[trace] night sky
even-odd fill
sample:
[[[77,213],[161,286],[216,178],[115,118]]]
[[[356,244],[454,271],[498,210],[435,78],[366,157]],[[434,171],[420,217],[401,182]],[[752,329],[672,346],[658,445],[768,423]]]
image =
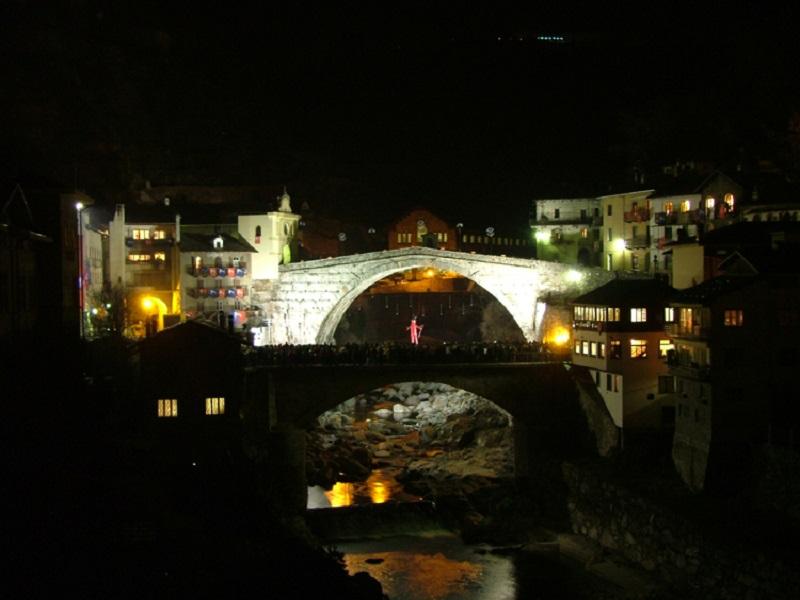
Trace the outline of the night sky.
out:
[[[449,2],[442,8],[301,9],[278,5],[252,10],[231,2],[202,7],[198,3],[8,2],[0,8],[4,25],[3,181],[23,177],[45,178],[70,188],[75,185],[103,199],[144,184],[284,185],[322,211],[364,218],[393,218],[403,208],[422,205],[465,220],[486,210],[526,217],[530,198],[601,193],[606,185],[622,181],[633,163],[649,170],[679,158],[709,160],[721,166],[767,156],[784,157],[789,116],[799,108],[797,9],[784,8],[767,14],[758,5],[677,12],[640,5],[635,16],[611,3],[589,3],[556,11],[512,13],[493,5],[480,10]],[[563,45],[535,41],[541,34],[567,36]]]

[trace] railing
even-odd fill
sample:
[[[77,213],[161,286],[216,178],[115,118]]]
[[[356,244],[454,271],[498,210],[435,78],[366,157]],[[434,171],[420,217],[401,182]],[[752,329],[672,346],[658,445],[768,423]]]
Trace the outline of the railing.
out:
[[[562,352],[552,352],[540,344],[526,343],[522,344],[480,343],[459,344],[451,343],[432,346],[421,346],[387,342],[379,344],[316,345],[287,345],[252,347],[248,348],[245,355],[245,362],[249,366],[353,365],[434,364],[497,363],[561,362],[569,359],[569,353],[566,349]]]
[[[624,212],[623,216],[624,222],[644,222],[649,221],[650,217],[650,210],[645,208],[639,208],[634,210]]]
[[[630,237],[625,239],[625,245],[627,249],[638,248],[645,248],[649,246],[649,239],[647,235],[643,236],[638,236]]]
[[[672,213],[660,212],[654,213],[654,217],[655,225],[682,225],[703,223],[705,220],[705,216],[702,210],[691,210],[693,211],[681,212],[670,212]]]
[[[222,267],[206,267],[196,268],[192,266],[187,266],[186,271],[189,275],[200,278],[200,277],[221,278],[227,277],[230,278],[238,278],[246,276],[247,272],[245,265],[241,264],[237,267],[232,266]]]
[[[666,332],[670,337],[689,338],[705,338],[708,336],[709,332],[708,328],[702,327],[699,323],[691,326],[684,326],[679,323],[666,324]]]
[[[206,298],[223,299],[227,298],[234,299],[248,297],[247,288],[239,286],[233,287],[211,288],[189,288],[187,291],[189,296],[195,298]]]
[[[710,365],[700,365],[696,362],[684,363],[677,359],[667,360],[670,374],[678,377],[696,380],[708,380],[710,377]]]

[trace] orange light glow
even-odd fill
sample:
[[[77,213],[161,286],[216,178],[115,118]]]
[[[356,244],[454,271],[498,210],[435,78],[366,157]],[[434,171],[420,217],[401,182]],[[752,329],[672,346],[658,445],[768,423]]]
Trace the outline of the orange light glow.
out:
[[[553,343],[557,345],[564,345],[569,342],[570,338],[570,334],[568,330],[563,327],[556,327],[552,332],[550,337]]]
[[[330,502],[332,507],[336,507],[351,506],[353,503],[353,495],[354,487],[353,483],[337,482],[330,491],[323,492]]]
[[[367,481],[370,497],[374,504],[379,504],[387,502],[391,496],[389,487],[386,484],[382,479],[382,474],[379,472],[373,472]]]

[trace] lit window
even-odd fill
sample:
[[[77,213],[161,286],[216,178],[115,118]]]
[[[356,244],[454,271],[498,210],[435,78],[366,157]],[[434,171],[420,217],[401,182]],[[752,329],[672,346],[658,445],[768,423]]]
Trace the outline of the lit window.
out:
[[[581,354],[589,356],[588,355],[590,354],[589,349],[589,342],[586,340],[582,340],[582,345]]]
[[[597,356],[597,342],[590,342],[590,355],[593,356]]]
[[[397,241],[398,243],[402,243],[403,242],[402,235],[401,233],[397,233]]]
[[[598,357],[600,358],[604,358],[605,356],[605,343],[601,342],[598,347]]]
[[[743,325],[743,310],[739,309],[726,309],[724,312],[724,325],[729,326],[738,327]]]
[[[608,307],[608,321],[613,322],[619,322],[620,320],[621,309],[618,307]]]
[[[659,340],[659,357],[663,358],[667,356],[667,352],[674,349],[674,345],[671,340],[667,339]]]
[[[646,308],[630,308],[630,322],[633,323],[646,322],[647,320]]]
[[[580,354],[581,352],[581,344],[580,340],[575,340],[575,346],[574,351],[576,354]]]
[[[163,230],[155,230],[153,233],[153,239],[162,240],[166,238],[166,232]]]
[[[225,401],[224,397],[210,397],[205,399],[205,415],[220,415],[224,414],[225,410]]]
[[[178,403],[177,399],[158,399],[157,404],[157,413],[158,417],[178,417]]]
[[[586,227],[580,229],[580,234],[581,238],[585,239],[588,238],[588,228],[584,228]]]
[[[148,254],[129,254],[127,258],[128,262],[146,262],[151,260],[152,256]]]
[[[715,199],[712,197],[710,197],[706,199],[706,208],[710,210],[715,208]]]
[[[159,261],[164,262],[166,257],[164,252],[155,252],[153,256],[155,261]]]
[[[673,202],[665,202],[664,205],[664,212],[669,215],[673,212],[674,208]]]
[[[724,201],[728,206],[728,210],[733,211],[735,207],[735,199],[733,194],[731,193],[727,193],[724,197]]]
[[[630,339],[630,358],[647,358],[647,347],[646,340],[636,339]]]
[[[133,229],[132,234],[133,240],[145,240],[150,239],[150,229]]]
[[[674,312],[674,308],[672,307],[665,307],[664,312],[664,318],[665,322],[670,323],[674,322],[675,321]]]
[[[682,200],[680,204],[680,208],[681,212],[689,212],[691,209],[691,201],[689,200]]]
[[[621,340],[609,340],[609,357],[613,359],[622,359],[621,348]]]

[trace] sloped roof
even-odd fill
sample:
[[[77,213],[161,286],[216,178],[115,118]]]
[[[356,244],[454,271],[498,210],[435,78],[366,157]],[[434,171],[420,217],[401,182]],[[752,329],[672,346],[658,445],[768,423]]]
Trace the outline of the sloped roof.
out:
[[[670,300],[670,304],[700,304],[705,305],[711,302],[716,298],[751,285],[757,281],[758,276],[727,276],[723,275],[703,282],[695,286],[678,292]]]
[[[572,304],[581,304],[615,306],[621,307],[664,302],[672,296],[676,290],[661,280],[651,279],[614,279],[593,290],[574,299]]]
[[[256,252],[256,249],[240,237],[225,233],[212,233],[208,234],[194,233],[182,233],[179,247],[182,252],[205,252],[215,250],[213,240],[218,237],[221,237],[223,241],[222,251],[229,252]]]

